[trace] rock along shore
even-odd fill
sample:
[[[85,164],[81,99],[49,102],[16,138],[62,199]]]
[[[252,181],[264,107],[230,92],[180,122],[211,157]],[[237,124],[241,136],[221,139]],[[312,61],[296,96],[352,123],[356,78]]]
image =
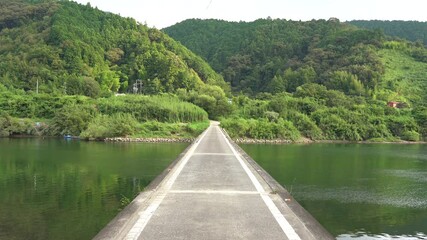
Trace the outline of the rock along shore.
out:
[[[194,141],[194,139],[192,138],[139,138],[121,137],[117,137],[113,138],[107,138],[103,140],[106,142],[137,142],[156,143],[190,143]]]
[[[291,140],[277,139],[268,140],[266,139],[254,139],[240,138],[236,138],[238,139],[233,139],[234,142],[238,144],[242,143],[247,144],[285,144],[292,143],[292,141]]]
[[[307,138],[302,138],[296,141],[287,140],[283,139],[270,139],[272,140],[260,139],[238,138],[233,139],[233,141],[238,144],[288,144],[292,143],[301,144],[320,143],[341,144],[427,144],[427,142],[423,141],[418,141],[414,142],[404,141],[389,142],[385,141],[384,142],[362,141],[356,141],[334,140],[318,140],[314,141]]]

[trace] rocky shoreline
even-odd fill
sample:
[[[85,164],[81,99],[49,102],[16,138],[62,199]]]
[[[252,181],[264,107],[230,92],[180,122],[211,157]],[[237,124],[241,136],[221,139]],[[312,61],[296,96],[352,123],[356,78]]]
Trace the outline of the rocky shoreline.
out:
[[[390,142],[384,141],[375,142],[369,141],[361,141],[357,142],[338,140],[320,140],[314,141],[310,139],[306,138],[302,138],[294,142],[290,140],[280,139],[272,139],[270,140],[264,139],[235,138],[234,137],[233,141],[238,144],[290,144],[295,143],[299,144],[322,143],[349,144],[349,143],[362,144],[427,144],[427,141],[419,141],[415,142],[403,141]],[[134,142],[157,143],[192,143],[196,138],[172,138],[162,137],[142,138],[122,137],[118,137],[102,139],[81,139],[77,137],[73,137],[69,139],[84,140],[94,141],[115,142]],[[54,136],[41,136],[19,135],[12,135],[14,136],[4,137],[6,138],[58,138]]]
[[[233,139],[234,142],[238,144],[242,144],[240,143],[247,144],[285,144],[294,143],[290,140],[278,139],[266,140],[268,139],[254,139],[240,138],[236,138],[238,139]]]
[[[194,139],[192,138],[139,138],[121,137],[117,137],[113,138],[107,138],[103,140],[106,142],[137,142],[156,143],[190,143],[194,141]]]
[[[297,144],[301,144],[320,143],[343,144],[427,144],[427,142],[423,141],[410,142],[408,141],[397,141],[393,142],[387,141],[382,142],[364,141],[356,141],[334,140],[316,140],[316,141],[306,138],[302,138],[294,142],[294,141],[282,139],[270,139],[272,140],[260,139],[238,138],[236,138],[232,140],[238,144],[292,144],[290,143]]]

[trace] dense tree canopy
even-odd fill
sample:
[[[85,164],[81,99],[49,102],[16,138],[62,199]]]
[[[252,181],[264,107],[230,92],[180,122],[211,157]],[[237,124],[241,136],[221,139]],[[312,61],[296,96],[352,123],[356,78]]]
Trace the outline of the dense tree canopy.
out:
[[[347,22],[351,24],[360,27],[370,29],[379,29],[387,35],[409,40],[415,42],[419,41],[420,42],[427,46],[427,22],[409,21],[397,21],[399,20],[390,21],[372,20],[370,21],[358,20]]]
[[[314,20],[306,22],[275,19],[260,19],[253,22],[230,22],[218,20],[202,20],[193,19],[187,20],[163,30],[199,55],[204,57],[224,78],[236,92],[242,91],[253,96],[261,92],[277,93],[284,92],[295,92],[298,86],[309,83],[316,83],[349,95],[373,97],[381,96],[383,100],[395,100],[421,104],[427,91],[426,80],[427,75],[421,68],[427,69],[427,50],[420,44],[402,41],[392,41],[379,30],[366,30],[344,23],[340,23],[337,19],[323,20]],[[404,61],[408,63],[405,69],[391,65]]]
[[[52,92],[93,96],[109,92],[125,92],[133,90],[133,84],[136,80],[141,79],[138,91],[148,94],[154,94],[166,92],[174,92],[180,88],[196,90],[206,83],[228,88],[221,76],[212,70],[206,62],[160,31],[138,23],[134,19],[124,18],[114,14],[102,12],[87,5],[83,6],[73,2],[63,1],[35,1],[1,0],[0,7],[0,81],[3,85],[28,90],[35,90],[38,82],[41,92]]]
[[[364,93],[366,89],[371,89],[375,88],[384,69],[374,48],[380,47],[384,37],[380,32],[364,30],[332,20],[327,21],[323,20],[304,22],[281,20],[261,19],[251,23],[241,22],[229,22],[217,20],[188,20],[168,28],[164,29],[164,31],[207,60],[215,70],[221,72],[227,82],[230,82],[234,90],[250,93],[287,91],[294,92],[298,86],[310,82],[327,83],[336,70],[355,77],[354,82],[347,82],[350,85],[357,82],[359,90],[355,91],[347,91],[350,86],[343,86],[345,91],[357,94]]]

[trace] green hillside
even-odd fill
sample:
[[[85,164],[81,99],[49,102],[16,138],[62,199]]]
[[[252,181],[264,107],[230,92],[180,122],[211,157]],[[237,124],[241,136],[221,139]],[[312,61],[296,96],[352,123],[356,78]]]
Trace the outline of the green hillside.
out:
[[[383,89],[392,91],[395,93],[387,94],[389,96],[383,100],[410,102],[419,105],[427,105],[427,62],[418,61],[409,54],[410,50],[405,43],[391,42],[386,43],[400,46],[400,48],[391,49],[387,48],[381,49],[379,52],[380,57],[385,66],[385,73],[380,88]]]
[[[401,139],[415,141],[427,136],[427,51],[423,45],[401,40],[392,40],[380,31],[363,29],[344,23],[340,23],[337,19],[323,20],[314,20],[309,22],[263,19],[252,22],[229,22],[218,20],[203,20],[191,19],[162,30],[208,61],[230,84],[235,93],[244,93],[232,99],[236,109],[229,118],[223,119],[222,124],[233,137],[264,139],[290,139],[294,141],[302,136],[314,140],[346,140],[397,141]],[[388,101],[399,101],[401,109],[392,108],[387,106]]]
[[[217,20],[187,20],[165,29],[164,31],[193,51],[206,59],[214,69],[221,73],[226,81],[231,83],[233,90],[255,95],[260,92],[279,93],[284,91],[293,92],[300,86],[306,83],[317,83],[325,86],[329,89],[339,90],[348,95],[363,96],[369,97],[374,95],[383,96],[383,100],[390,99],[393,94],[384,97],[385,92],[393,91],[405,99],[409,99],[413,103],[420,103],[420,98],[411,93],[412,86],[402,83],[400,78],[392,77],[397,68],[393,64],[403,61],[411,61],[413,67],[406,69],[399,68],[407,81],[425,81],[423,68],[427,70],[427,51],[422,45],[406,42],[389,42],[386,36],[379,31],[361,29],[348,24],[342,23],[335,19],[304,22],[296,21],[262,19],[251,22],[229,22]],[[424,84],[416,84],[420,89],[417,93],[427,92]],[[404,50],[398,45],[405,45]]]
[[[208,118],[217,118],[229,112],[226,95],[230,90],[221,75],[217,74],[204,60],[159,30],[138,23],[133,19],[123,17],[69,1],[29,0],[0,0],[0,136],[23,135],[70,135],[98,139],[119,136],[190,138],[196,136],[209,125]],[[116,92],[125,93],[141,93],[146,96],[137,96],[130,94],[114,97]]]
[[[387,35],[409,40],[414,42],[418,41],[422,43],[427,46],[427,22],[411,21],[398,21],[396,20],[392,21],[370,20],[372,21],[358,20],[354,20],[347,23],[363,28],[370,29],[379,29]]]
[[[190,90],[199,89],[204,83],[226,87],[222,77],[213,71],[207,63],[160,31],[138,23],[133,19],[121,17],[117,15],[100,11],[89,6],[84,6],[73,2],[63,1],[36,1],[0,0],[0,83],[6,86],[21,89],[35,91],[38,83],[40,92],[53,93],[80,94],[90,96],[97,96],[102,93],[117,92],[127,92],[133,90],[133,84],[138,79],[142,80],[142,92],[146,94],[154,94],[166,92],[174,92],[181,87]]]

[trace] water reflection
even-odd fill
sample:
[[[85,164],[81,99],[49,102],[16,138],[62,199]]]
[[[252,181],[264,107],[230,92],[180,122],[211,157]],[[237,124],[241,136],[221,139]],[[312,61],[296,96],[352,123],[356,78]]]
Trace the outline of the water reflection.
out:
[[[90,239],[123,208],[121,204],[129,201],[141,191],[174,159],[180,154],[187,145],[183,144],[110,144],[90,142],[68,141],[53,139],[0,139],[0,239]]]
[[[286,187],[299,202],[324,226],[339,239],[355,238],[360,239],[378,239],[394,237],[403,239],[424,237],[427,232],[427,145],[356,144],[313,144],[309,145],[243,145],[242,148],[250,155],[279,182]]]

